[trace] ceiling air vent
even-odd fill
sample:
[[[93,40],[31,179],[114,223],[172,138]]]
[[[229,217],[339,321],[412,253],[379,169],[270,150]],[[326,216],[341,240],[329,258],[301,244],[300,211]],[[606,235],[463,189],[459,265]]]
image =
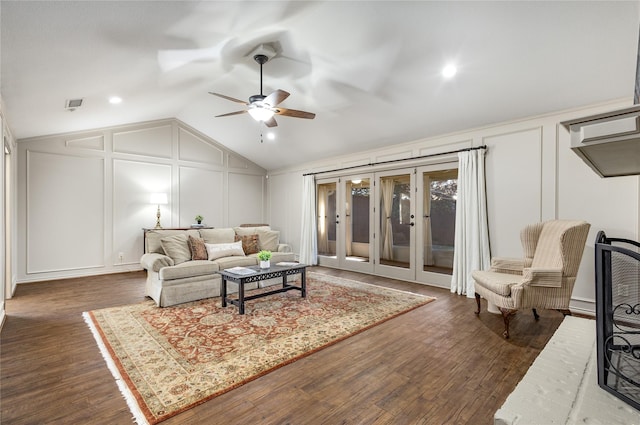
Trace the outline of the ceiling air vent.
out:
[[[83,102],[82,98],[78,99],[70,99],[66,100],[65,105],[65,109],[70,110],[68,111],[73,111],[81,106]]]

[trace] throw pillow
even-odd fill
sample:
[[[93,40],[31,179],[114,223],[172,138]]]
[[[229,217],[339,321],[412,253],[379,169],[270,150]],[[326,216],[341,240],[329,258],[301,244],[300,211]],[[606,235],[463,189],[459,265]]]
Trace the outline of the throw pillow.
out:
[[[166,255],[173,259],[175,265],[191,260],[191,253],[188,244],[187,234],[178,234],[170,236],[161,239],[161,245]]]
[[[260,226],[256,227],[234,227],[233,229],[236,235],[244,236],[248,235],[257,234],[259,230],[270,230],[270,226]]]
[[[205,243],[208,254],[209,260],[213,260],[224,257],[233,256],[245,256],[244,252],[242,248],[242,241],[240,241],[233,243],[211,244]]]
[[[257,231],[259,239],[259,246],[260,250],[268,250],[274,252],[278,250],[280,231],[258,229]]]
[[[196,238],[190,235],[189,234],[188,241],[192,260],[208,260],[208,253],[205,244],[204,240],[201,238]]]
[[[224,243],[233,243],[235,234],[234,230],[230,228],[218,228],[216,229],[200,229],[200,236],[204,239],[205,243],[215,244]]]
[[[247,235],[243,236],[237,235],[235,237],[235,241],[242,241],[242,247],[245,255],[248,255],[256,253],[260,251],[259,246],[259,241],[257,233],[252,235]]]

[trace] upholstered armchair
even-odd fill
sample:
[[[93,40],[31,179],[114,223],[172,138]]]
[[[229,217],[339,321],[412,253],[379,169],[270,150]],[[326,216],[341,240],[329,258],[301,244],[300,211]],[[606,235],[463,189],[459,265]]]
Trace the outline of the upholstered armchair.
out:
[[[554,220],[525,226],[520,235],[524,253],[524,258],[492,258],[490,270],[472,272],[472,276],[475,281],[475,295],[477,303],[476,315],[480,313],[480,296],[497,306],[503,316],[505,327],[503,334],[505,338],[509,338],[509,321],[518,309],[532,308],[535,319],[539,319],[536,308],[560,310],[565,316],[570,315],[569,304],[575,281],[583,253],[590,224],[583,221]]]

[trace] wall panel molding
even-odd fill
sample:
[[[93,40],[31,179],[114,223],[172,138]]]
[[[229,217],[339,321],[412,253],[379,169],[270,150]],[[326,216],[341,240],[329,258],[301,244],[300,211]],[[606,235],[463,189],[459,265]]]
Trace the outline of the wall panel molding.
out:
[[[119,130],[113,132],[113,153],[119,153],[134,154],[162,158],[172,158],[173,125],[169,124],[165,125],[151,126],[147,128],[139,128],[128,130]]]
[[[15,238],[17,256],[16,283],[138,270],[143,248],[143,228],[155,227],[157,205],[148,203],[152,192],[167,192],[170,203],[160,206],[162,227],[189,226],[197,213],[203,215],[207,224],[222,227],[238,224],[239,219],[254,222],[263,221],[265,212],[265,170],[176,119],[155,121],[19,140],[16,146],[17,230]],[[234,168],[230,179],[226,157],[234,157],[242,167]]]
[[[224,151],[221,149],[207,142],[202,138],[183,128],[179,128],[178,132],[179,160],[188,161],[210,165],[224,166]]]
[[[26,163],[26,201],[27,207],[26,222],[28,231],[26,235],[26,274],[42,273],[68,270],[104,267],[104,223],[105,219],[104,204],[104,162],[103,158],[77,156],[27,150]],[[90,231],[93,236],[88,239],[86,231]]]
[[[87,149],[91,150],[104,151],[105,147],[105,139],[104,135],[98,135],[94,136],[74,139],[69,139],[65,141],[65,145],[70,148],[76,148]]]

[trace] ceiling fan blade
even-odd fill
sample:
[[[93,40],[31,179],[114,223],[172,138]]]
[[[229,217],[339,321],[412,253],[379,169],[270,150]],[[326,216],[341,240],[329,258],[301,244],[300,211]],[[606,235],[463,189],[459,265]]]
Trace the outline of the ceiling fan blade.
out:
[[[238,111],[224,114],[215,116],[216,117],[222,117],[235,115],[242,114],[248,112],[245,110],[241,110],[243,111]]]
[[[276,127],[277,125],[277,123],[274,117],[272,117],[268,120],[264,121],[265,125],[270,128],[272,127]]]
[[[225,99],[238,103],[241,103],[247,105],[248,105],[248,103],[244,101],[231,97],[222,94],[211,92],[208,93]]]
[[[277,110],[276,114],[298,118],[312,119],[314,118],[316,114],[314,113],[307,112],[298,110],[282,108],[277,108]]]
[[[274,107],[286,99],[286,98],[291,94],[283,90],[278,89],[266,97],[262,102],[266,103],[272,107]]]

